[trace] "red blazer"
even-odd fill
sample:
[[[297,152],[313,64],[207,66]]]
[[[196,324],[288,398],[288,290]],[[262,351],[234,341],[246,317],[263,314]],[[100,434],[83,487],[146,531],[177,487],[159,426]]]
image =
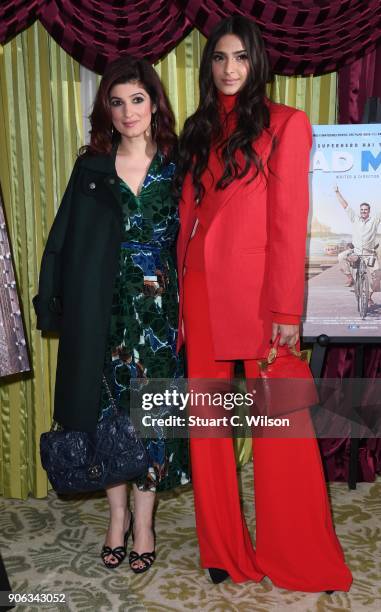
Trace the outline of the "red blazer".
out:
[[[215,356],[217,360],[249,359],[261,357],[267,354],[272,331],[272,322],[285,323],[298,323],[303,310],[306,236],[309,199],[308,184],[309,156],[312,141],[310,124],[305,113],[286,106],[270,102],[270,130],[264,132],[255,144],[257,151],[265,161],[271,148],[272,137],[276,138],[277,145],[268,162],[267,184],[262,174],[247,185],[248,176],[234,181],[218,195],[218,208],[205,236],[205,271]],[[185,254],[196,218],[194,192],[189,174],[185,179],[179,208],[180,230],[177,247],[180,301],[178,344],[179,349],[184,341],[182,329],[183,279]]]

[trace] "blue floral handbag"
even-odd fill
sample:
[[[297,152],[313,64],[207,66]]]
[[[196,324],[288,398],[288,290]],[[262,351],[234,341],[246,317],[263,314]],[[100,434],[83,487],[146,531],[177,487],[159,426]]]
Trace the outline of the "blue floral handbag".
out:
[[[104,377],[112,408],[98,423],[95,433],[68,430],[60,427],[42,434],[40,440],[40,451],[42,464],[54,489],[59,493],[75,493],[100,490],[112,485],[135,479],[148,471],[148,459],[145,448],[127,414],[118,410]]]

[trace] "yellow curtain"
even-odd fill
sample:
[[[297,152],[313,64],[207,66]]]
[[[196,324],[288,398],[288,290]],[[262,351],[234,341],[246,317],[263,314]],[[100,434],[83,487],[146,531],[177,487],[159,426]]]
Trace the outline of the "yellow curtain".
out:
[[[71,169],[73,160],[82,140],[79,89],[79,65],[54,42],[40,24],[37,23],[0,49],[0,131],[2,135],[0,163],[0,179],[4,198],[6,215],[14,259],[32,365],[32,374],[18,377],[14,382],[2,381],[0,392],[0,493],[9,497],[24,498],[30,493],[38,497],[46,496],[48,483],[39,458],[39,439],[41,432],[49,430],[54,383],[57,341],[43,339],[35,329],[35,318],[32,306],[32,298],[37,292],[38,269],[44,244]]]
[[[12,382],[4,380],[0,388],[0,494],[9,497],[24,498],[29,494],[39,497],[46,496],[48,483],[39,461],[39,436],[50,427],[53,397],[57,342],[42,338],[35,328],[35,319],[31,301],[37,290],[38,270],[45,241],[67,181],[78,149],[82,142],[82,117],[79,80],[79,65],[57,46],[38,22],[0,49],[0,131],[1,135],[0,176],[23,310],[32,364],[32,373]],[[174,109],[179,130],[187,116],[195,110],[198,98],[198,69],[205,39],[195,29],[177,47],[155,66],[165,85]],[[269,89],[269,94],[273,100],[296,106],[306,111],[313,123],[334,123],[336,114],[336,74],[332,74],[318,78],[292,78],[276,77]],[[239,461],[243,464],[251,455],[251,441],[238,440],[237,445]]]
[[[319,77],[284,77],[276,75],[272,83],[268,87],[268,95],[273,101],[289,105],[305,111],[309,117],[312,124],[331,124],[336,123],[337,76],[336,72]]]
[[[186,118],[195,111],[198,103],[199,91],[198,85],[199,69],[202,52],[205,45],[206,40],[195,28],[183,41],[162,60],[157,63],[155,67],[167,91],[177,122],[177,128],[180,132]]]

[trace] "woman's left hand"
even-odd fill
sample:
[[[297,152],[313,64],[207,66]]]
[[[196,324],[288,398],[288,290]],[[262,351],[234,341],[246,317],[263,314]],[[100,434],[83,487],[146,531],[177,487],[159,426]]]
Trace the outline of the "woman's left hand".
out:
[[[272,323],[272,342],[274,342],[277,336],[280,335],[280,340],[279,345],[282,346],[286,344],[290,347],[295,346],[299,339],[299,325],[288,324],[284,324]]]

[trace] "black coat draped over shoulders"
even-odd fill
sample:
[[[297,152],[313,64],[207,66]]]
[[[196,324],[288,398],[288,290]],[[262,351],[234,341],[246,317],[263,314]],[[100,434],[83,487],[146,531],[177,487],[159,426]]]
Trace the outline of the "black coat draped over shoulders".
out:
[[[59,342],[54,409],[54,419],[67,428],[84,431],[95,431],[98,417],[103,368],[114,285],[117,272],[118,256],[121,238],[122,217],[120,199],[120,190],[115,168],[115,151],[109,155],[86,155],[78,158],[48,238],[42,259],[38,294],[33,301],[37,317],[37,328],[43,331],[59,333]]]

